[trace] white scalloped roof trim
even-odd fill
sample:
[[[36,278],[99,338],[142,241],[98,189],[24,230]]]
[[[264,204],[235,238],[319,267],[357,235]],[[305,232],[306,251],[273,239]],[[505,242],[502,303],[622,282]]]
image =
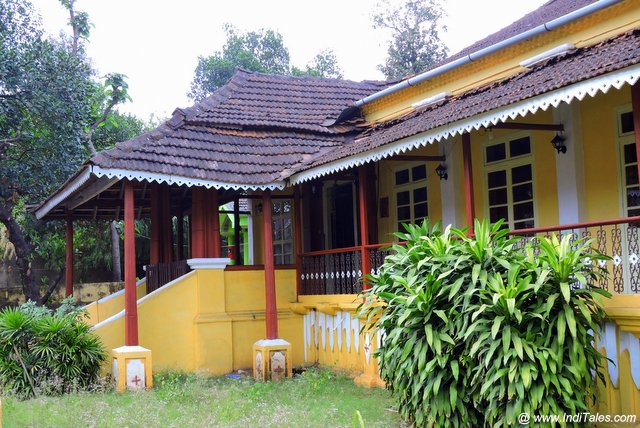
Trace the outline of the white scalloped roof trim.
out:
[[[95,165],[91,167],[91,172],[98,177],[102,177],[124,179],[142,181],[180,185],[185,185],[189,187],[198,186],[209,188],[223,189],[244,190],[267,190],[284,189],[286,183],[282,182],[278,182],[261,185],[228,183],[197,179],[188,177],[166,174],[144,172],[119,169],[102,168]]]
[[[91,176],[91,172],[89,168],[86,168],[83,172],[70,183],[59,193],[48,201],[39,209],[35,213],[36,218],[41,219],[61,202],[80,188],[83,184],[87,182]]]
[[[632,85],[636,83],[640,77],[640,65],[635,65],[621,70],[587,80],[498,109],[427,131],[417,135],[399,140],[371,150],[296,174],[290,177],[290,184],[294,185],[357,166],[373,161],[377,161],[437,142],[457,135],[487,127],[535,113],[539,110],[545,111],[550,107],[557,107],[561,102],[569,103],[575,99],[582,100],[588,95],[594,97],[600,92],[605,93],[612,88],[619,89],[626,84]]]
[[[200,186],[207,188],[242,190],[272,190],[285,188],[285,182],[279,182],[271,183],[264,185],[246,185],[203,180],[173,175],[152,173],[119,169],[110,169],[92,165],[84,170],[80,175],[59,192],[56,196],[52,198],[42,207],[35,212],[36,218],[40,219],[46,215],[57,206],[63,202],[91,178],[92,175],[99,178],[101,177],[133,180],[181,185],[185,185],[189,187]]]

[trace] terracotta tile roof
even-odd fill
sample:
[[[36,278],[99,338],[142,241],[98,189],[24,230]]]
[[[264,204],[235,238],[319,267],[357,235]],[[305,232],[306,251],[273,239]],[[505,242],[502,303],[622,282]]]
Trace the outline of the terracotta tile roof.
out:
[[[401,118],[378,125],[365,131],[357,138],[327,153],[316,158],[298,172],[368,151],[386,144],[468,118],[521,101],[588,79],[636,64],[640,62],[640,30],[635,30],[595,45],[579,49],[536,65],[531,69],[506,79],[467,92],[433,106],[416,111]]]
[[[106,168],[164,174],[238,185],[267,185],[284,180],[294,174],[376,148],[424,132],[522,101],[588,79],[640,63],[640,28],[593,46],[579,49],[539,64],[515,76],[472,90],[390,122],[364,129],[361,123],[334,124],[343,110],[359,97],[381,89],[386,84],[373,82],[360,83],[327,79],[274,76],[240,71],[229,84],[204,101],[188,109],[178,109],[173,118],[159,128],[116,146],[93,157],[87,163]],[[53,198],[67,186],[68,182],[48,199]],[[56,214],[63,214],[62,205],[58,204]]]
[[[105,168],[121,169],[179,176],[225,183],[246,184],[262,184],[281,181],[288,172],[305,160],[323,153],[345,141],[345,136],[341,135],[302,133],[288,131],[253,131],[246,133],[241,130],[233,131],[229,130],[187,125],[171,132],[157,140],[146,134],[98,155],[91,159],[92,164]]]
[[[119,144],[115,148],[102,152],[91,159],[90,163],[101,167],[172,175],[233,184],[266,184],[282,180],[303,163],[345,143],[357,129],[351,124],[327,127],[327,119],[331,124],[343,110],[360,97],[383,88],[385,84],[378,82],[355,82],[332,79],[267,75],[239,70],[229,83],[206,99],[190,108],[176,110],[172,119],[156,130]]]
[[[281,128],[327,133],[341,133],[342,129],[327,126],[328,122],[334,119],[355,100],[385,88],[388,83],[373,81],[354,82],[345,80],[308,77],[296,77],[272,75],[250,72],[239,69],[229,83],[198,104],[188,109],[178,109],[178,113],[184,114],[186,122],[212,126],[229,126]]]
[[[493,45],[565,15],[597,1],[598,0],[550,0],[540,7],[500,30],[478,41],[429,68],[431,69],[436,68],[477,51]]]

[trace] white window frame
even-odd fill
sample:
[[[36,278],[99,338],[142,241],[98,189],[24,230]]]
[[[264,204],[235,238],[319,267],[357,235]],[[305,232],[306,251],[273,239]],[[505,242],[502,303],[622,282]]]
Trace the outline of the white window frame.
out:
[[[527,132],[521,132],[507,135],[499,139],[485,141],[482,145],[483,167],[483,189],[485,201],[484,205],[485,217],[490,220],[490,211],[489,186],[488,177],[489,173],[503,170],[506,171],[507,207],[508,218],[504,225],[514,231],[515,224],[514,213],[513,186],[511,170],[516,167],[527,165],[531,166],[532,201],[533,207],[533,227],[537,227],[538,221],[537,196],[536,198],[537,187],[535,181],[534,142],[532,134]],[[528,136],[530,144],[530,153],[511,157],[509,144],[510,142]],[[505,144],[506,159],[502,160],[488,162],[486,156],[486,151],[487,147],[499,144]],[[519,185],[525,184],[529,182],[524,182],[516,184]]]
[[[426,202],[427,206],[427,216],[424,218],[429,218],[430,214],[430,202],[429,179],[428,181],[429,173],[428,164],[425,162],[407,162],[392,169],[392,175],[391,179],[393,184],[393,211],[394,229],[398,229],[400,231],[404,231],[404,229],[399,229],[400,225],[400,221],[398,218],[398,211],[397,194],[405,191],[409,191],[409,195],[410,201],[408,205],[410,209],[410,216],[409,223],[414,224],[416,223],[415,206],[413,191],[416,189],[424,187],[426,188],[427,198]],[[414,167],[424,165],[426,172],[425,178],[416,181],[412,180],[411,171]],[[408,183],[396,185],[396,173],[403,170],[408,170],[410,175]]]
[[[629,208],[627,205],[627,195],[626,174],[626,166],[624,156],[624,146],[626,145],[635,143],[635,131],[623,133],[622,130],[621,118],[623,114],[632,112],[632,108],[631,104],[628,104],[615,109],[616,136],[617,150],[617,166],[618,174],[619,196],[619,202],[621,217],[628,217]]]

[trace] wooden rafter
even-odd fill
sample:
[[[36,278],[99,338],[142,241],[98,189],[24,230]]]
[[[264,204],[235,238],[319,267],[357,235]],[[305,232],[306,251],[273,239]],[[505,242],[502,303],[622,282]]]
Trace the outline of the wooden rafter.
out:
[[[511,122],[506,122],[504,123],[499,123],[488,128],[489,129],[502,129],[519,130],[542,131],[547,131],[564,132],[564,124],[541,124],[533,123]]]

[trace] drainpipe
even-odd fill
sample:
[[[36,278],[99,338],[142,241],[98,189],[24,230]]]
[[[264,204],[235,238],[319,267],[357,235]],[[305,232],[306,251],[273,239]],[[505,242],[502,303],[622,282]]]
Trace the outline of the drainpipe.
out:
[[[502,41],[474,52],[456,60],[403,81],[359,100],[354,103],[354,107],[359,107],[401,90],[420,83],[472,62],[496,52],[539,35],[553,30],[591,14],[624,1],[625,0],[600,0],[591,4],[560,17],[547,22],[524,32]]]

